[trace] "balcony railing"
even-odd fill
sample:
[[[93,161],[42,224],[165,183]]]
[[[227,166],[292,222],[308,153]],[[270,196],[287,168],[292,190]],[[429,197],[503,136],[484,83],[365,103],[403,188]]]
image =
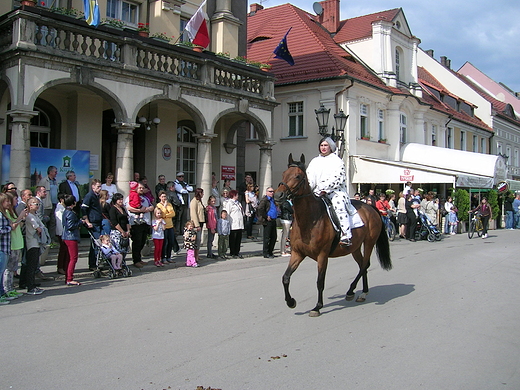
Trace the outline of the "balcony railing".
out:
[[[36,7],[29,7],[16,10],[0,18],[0,56],[14,50],[33,51],[52,56],[51,61],[69,60],[121,68],[130,71],[148,72],[155,77],[171,79],[175,79],[179,82],[197,83],[209,88],[226,89],[235,93],[253,94],[257,97],[273,100],[273,77],[262,71],[215,55],[209,52],[197,53],[188,48],[157,41],[152,38],[141,37],[135,32],[118,30],[107,26],[89,27],[84,21]]]

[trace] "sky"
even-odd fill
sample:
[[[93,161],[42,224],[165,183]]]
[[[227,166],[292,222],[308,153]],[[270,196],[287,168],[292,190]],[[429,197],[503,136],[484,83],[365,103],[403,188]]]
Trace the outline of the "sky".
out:
[[[395,8],[402,8],[412,33],[421,40],[420,47],[424,50],[433,49],[435,59],[439,60],[440,56],[445,56],[451,60],[451,68],[456,71],[466,62],[470,62],[481,71],[497,82],[502,82],[513,91],[520,92],[520,49],[518,45],[520,41],[520,0],[475,0],[471,1],[447,0],[426,1],[422,0],[377,0],[347,1],[340,1],[340,16],[341,20]],[[267,0],[259,1],[249,0],[249,4],[260,3],[266,8],[282,4],[290,3],[312,14],[314,0]]]

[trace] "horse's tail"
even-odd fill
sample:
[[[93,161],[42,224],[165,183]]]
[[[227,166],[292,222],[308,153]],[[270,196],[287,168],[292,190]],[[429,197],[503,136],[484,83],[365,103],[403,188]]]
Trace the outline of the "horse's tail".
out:
[[[382,227],[376,244],[376,251],[381,267],[385,270],[391,270],[392,266],[390,254],[390,247],[388,237],[386,230],[386,227],[384,223],[382,223]]]

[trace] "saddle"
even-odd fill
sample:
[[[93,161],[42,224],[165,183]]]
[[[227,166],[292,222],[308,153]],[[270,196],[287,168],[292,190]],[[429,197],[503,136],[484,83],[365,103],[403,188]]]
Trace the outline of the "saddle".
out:
[[[331,255],[339,244],[341,233],[341,226],[337,215],[332,204],[331,200],[325,196],[320,197],[324,204],[328,214],[330,220],[335,231],[335,235],[328,255]]]

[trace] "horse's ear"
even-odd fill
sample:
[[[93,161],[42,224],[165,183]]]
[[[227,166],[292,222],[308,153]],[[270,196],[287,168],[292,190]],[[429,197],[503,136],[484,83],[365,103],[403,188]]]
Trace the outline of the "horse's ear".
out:
[[[289,166],[293,164],[294,162],[292,155],[292,153],[290,153],[288,159],[288,164]]]
[[[300,162],[303,164],[305,164],[305,157],[303,153],[302,154],[300,158]]]

